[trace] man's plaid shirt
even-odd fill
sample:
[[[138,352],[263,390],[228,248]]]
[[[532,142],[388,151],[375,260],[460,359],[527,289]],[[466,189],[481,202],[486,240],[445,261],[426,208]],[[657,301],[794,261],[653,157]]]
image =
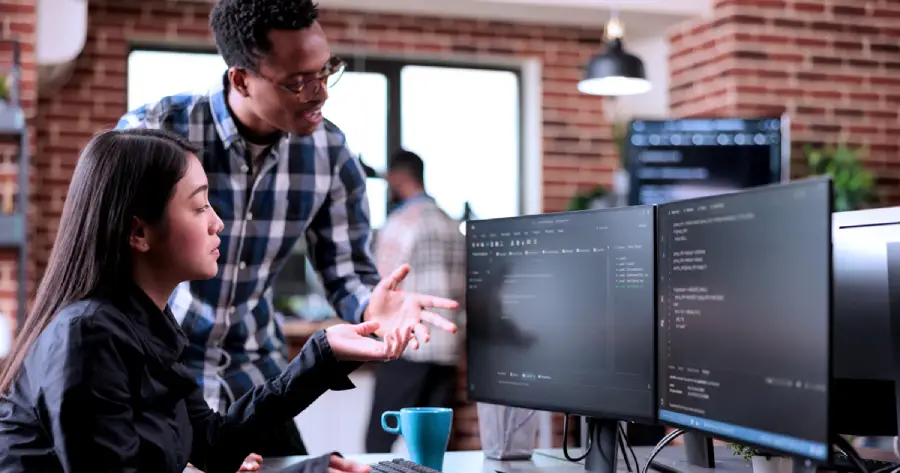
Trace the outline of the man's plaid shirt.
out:
[[[310,259],[323,281],[328,297],[341,319],[357,323],[379,278],[370,251],[371,236],[365,179],[360,163],[348,150],[343,132],[326,120],[311,137],[285,136],[269,150],[256,173],[251,167],[248,150],[226,106],[225,91],[221,89],[205,94],[183,94],[163,98],[159,102],[145,105],[123,116],[116,128],[163,128],[184,136],[203,149],[200,158],[209,179],[209,202],[225,224],[221,237],[219,271],[214,279],[182,283],[170,298],[170,307],[189,337],[190,345],[185,352],[185,365],[194,370],[210,407],[223,412],[233,401],[264,380],[278,375],[287,365],[284,337],[273,306],[272,284],[298,239],[305,237]]]

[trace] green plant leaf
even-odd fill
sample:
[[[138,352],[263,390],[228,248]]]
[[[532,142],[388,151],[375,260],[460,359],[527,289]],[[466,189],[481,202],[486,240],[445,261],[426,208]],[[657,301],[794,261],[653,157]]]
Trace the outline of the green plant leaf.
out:
[[[875,185],[874,175],[865,168],[859,157],[868,154],[868,149],[864,147],[854,149],[842,143],[836,146],[832,145],[816,148],[808,145],[804,147],[807,162],[810,172],[815,175],[827,174],[832,178],[834,193],[834,211],[840,211],[855,210],[876,204],[878,200]]]

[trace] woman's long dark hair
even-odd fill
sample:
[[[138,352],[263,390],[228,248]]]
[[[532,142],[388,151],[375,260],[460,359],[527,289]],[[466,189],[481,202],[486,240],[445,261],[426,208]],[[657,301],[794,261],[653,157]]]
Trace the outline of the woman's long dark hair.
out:
[[[132,280],[132,250],[129,243],[134,217],[152,225],[160,222],[178,181],[185,175],[188,167],[187,153],[197,153],[196,147],[182,137],[157,129],[107,130],[95,136],[82,150],[70,184],[54,246],[30,313],[20,330],[0,378],[0,394],[7,392],[17,375],[31,346],[61,308],[73,302],[89,297],[101,289],[112,288]]]

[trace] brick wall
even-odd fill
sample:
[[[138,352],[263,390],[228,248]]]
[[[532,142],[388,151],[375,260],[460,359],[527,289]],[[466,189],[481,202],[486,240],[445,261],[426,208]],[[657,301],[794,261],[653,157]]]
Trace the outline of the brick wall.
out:
[[[714,13],[710,18],[681,26],[670,33],[671,108],[673,115],[689,116],[712,115],[762,115],[787,111],[792,118],[793,160],[794,175],[805,173],[803,144],[845,141],[851,144],[868,146],[870,151],[865,164],[878,175],[879,189],[885,204],[900,205],[900,116],[900,2],[895,0],[716,0]]]
[[[21,80],[21,93],[20,98],[27,117],[33,121],[36,113],[36,68],[34,59],[36,0],[0,0],[0,39],[18,40],[21,44],[23,69]],[[17,257],[15,252],[0,250],[0,313],[7,315],[14,321],[17,309],[16,292]],[[10,140],[2,139],[0,145],[0,183],[15,180],[19,168],[17,162],[18,146],[10,144]],[[8,72],[12,59],[12,49],[10,44],[0,44],[0,73]],[[34,235],[37,208],[33,207],[29,209],[31,222],[30,234]],[[31,126],[31,151],[34,151],[34,127]]]

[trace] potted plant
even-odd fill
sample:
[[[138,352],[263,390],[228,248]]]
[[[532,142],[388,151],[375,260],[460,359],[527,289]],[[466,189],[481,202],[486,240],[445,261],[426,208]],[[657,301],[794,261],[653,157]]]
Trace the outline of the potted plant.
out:
[[[868,207],[877,203],[879,199],[875,187],[875,180],[873,174],[867,170],[859,158],[866,153],[865,148],[851,148],[843,143],[836,146],[831,145],[817,148],[807,145],[805,151],[810,171],[814,175],[826,174],[832,177],[834,196],[834,211],[843,211],[854,210]]]
[[[732,443],[727,443],[734,454],[751,463],[752,467],[753,473],[792,473],[793,465],[791,458],[777,456],[765,451],[740,444]]]
[[[609,193],[605,186],[600,185],[586,192],[576,194],[570,201],[566,209],[568,211],[574,211],[609,207]]]
[[[7,85],[8,80],[6,75],[0,72],[0,106],[3,106],[7,100],[9,96],[8,83]]]

